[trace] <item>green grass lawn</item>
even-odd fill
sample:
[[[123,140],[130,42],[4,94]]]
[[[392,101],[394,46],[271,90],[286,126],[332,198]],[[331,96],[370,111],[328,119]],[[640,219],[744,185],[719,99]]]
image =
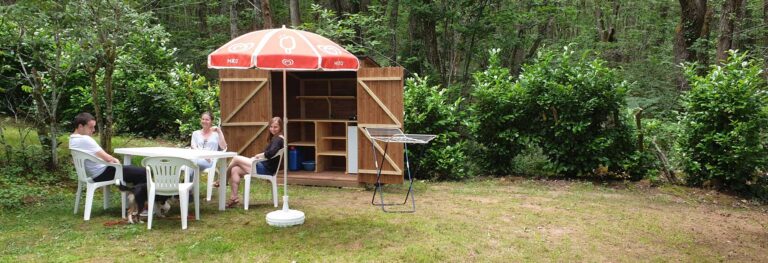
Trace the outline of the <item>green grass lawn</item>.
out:
[[[19,209],[0,211],[0,262],[145,262],[149,261],[238,262],[304,262],[313,261],[336,262],[552,262],[596,262],[675,261],[698,262],[740,261],[765,262],[768,253],[768,206],[761,206],[710,191],[674,186],[652,188],[639,184],[596,185],[590,182],[542,181],[513,178],[496,179],[479,179],[462,182],[418,182],[416,188],[417,212],[412,214],[388,214],[370,205],[371,191],[363,189],[298,186],[290,186],[291,207],[306,212],[306,224],[289,228],[274,228],[266,224],[265,215],[273,210],[267,183],[257,180],[253,190],[251,210],[246,211],[241,207],[218,212],[216,199],[201,206],[202,221],[190,220],[188,230],[181,230],[177,203],[173,205],[169,219],[156,219],[151,230],[146,230],[146,224],[128,225],[108,225],[120,220],[118,194],[113,195],[112,208],[102,209],[100,191],[95,197],[91,221],[82,221],[82,207],[73,215],[75,181],[48,187],[46,196]],[[173,142],[115,137],[114,147],[160,145],[174,145]],[[402,197],[404,187],[396,186],[388,190],[388,197]],[[69,163],[66,136],[62,136],[62,160]],[[5,136],[19,138],[19,133],[7,132]]]
[[[413,214],[387,214],[370,205],[371,191],[360,189],[290,186],[291,206],[306,213],[305,225],[283,229],[267,226],[264,216],[272,210],[267,184],[260,182],[253,192],[251,209],[246,211],[241,208],[217,211],[215,201],[202,204],[202,221],[190,221],[188,230],[180,230],[178,206],[174,205],[170,218],[156,220],[152,230],[146,230],[146,224],[105,226],[120,217],[118,198],[113,198],[113,207],[103,211],[98,194],[90,222],[82,221],[82,212],[73,215],[74,190],[67,189],[40,204],[0,215],[0,256],[0,261],[121,261],[135,262],[151,260],[170,261],[267,261],[271,262],[306,261],[352,262],[365,261],[442,262],[490,261],[497,262],[541,261],[609,261],[613,262],[662,261],[711,262],[720,261],[761,261],[768,257],[768,219],[766,207],[744,204],[739,200],[709,192],[685,188],[615,188],[578,182],[485,179],[466,182],[419,183],[416,192],[418,211]],[[391,189],[391,197],[401,193],[402,189]]]

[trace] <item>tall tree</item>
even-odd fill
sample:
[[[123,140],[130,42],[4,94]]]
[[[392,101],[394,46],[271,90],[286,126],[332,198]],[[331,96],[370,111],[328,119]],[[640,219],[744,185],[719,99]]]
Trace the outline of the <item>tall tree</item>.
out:
[[[737,25],[741,22],[739,18],[743,15],[742,11],[744,7],[742,6],[743,2],[742,0],[725,0],[722,7],[722,11],[719,24],[719,35],[717,44],[716,63],[720,64],[725,61],[728,55],[728,50],[732,49],[736,49],[735,44],[735,32],[737,32]]]
[[[399,0],[389,0],[389,6],[390,10],[388,20],[389,29],[390,29],[392,33],[390,47],[389,56],[392,63],[397,63],[398,47],[398,29],[399,7],[400,3]]]
[[[238,30],[238,13],[236,5],[236,1],[230,1],[232,0],[228,1],[227,2],[227,3],[229,11],[229,19],[230,37],[233,39],[239,35]]]
[[[686,62],[700,62],[707,54],[702,54],[693,47],[696,42],[708,33],[708,30],[705,30],[706,24],[707,4],[707,0],[679,0],[681,11],[681,18],[675,30],[675,39],[674,50],[675,64]],[[678,87],[685,90],[689,89],[687,82],[682,74],[680,74]]]
[[[262,29],[263,24],[262,22],[260,6],[261,6],[261,1],[259,0],[248,0],[247,2],[251,5],[252,9],[252,25],[251,29],[254,30],[258,30]]]
[[[263,28],[265,29],[269,29],[274,28],[273,20],[271,12],[270,4],[269,0],[261,0],[261,6],[263,21]]]
[[[763,27],[767,29],[768,29],[768,0],[764,0],[763,5]],[[764,56],[764,60],[765,66],[764,74],[768,80],[768,50],[767,52],[763,52]],[[768,34],[765,34],[763,38],[763,45],[764,47],[768,47]]]
[[[290,15],[291,24],[294,28],[302,24],[301,20],[300,9],[299,0],[288,0],[291,2],[289,3]]]
[[[602,42],[616,42],[616,28],[611,22],[615,22],[617,16],[618,18],[620,7],[620,0],[613,0],[611,3],[611,15],[613,19],[609,20],[603,13],[599,0],[595,2],[595,19],[596,27],[598,31],[599,40]]]
[[[410,41],[418,41],[423,51],[429,67],[438,75],[442,84],[447,84],[447,79],[438,48],[437,21],[441,15],[439,10],[433,0],[416,0],[410,11],[409,22]]]
[[[28,85],[28,90],[35,103],[35,125],[42,148],[48,154],[46,158],[50,169],[57,169],[59,165],[57,149],[59,143],[57,139],[59,132],[59,106],[70,76],[75,71],[83,56],[82,51],[77,44],[77,38],[70,29],[73,16],[71,11],[66,8],[67,2],[51,1],[41,1],[36,3],[22,2],[10,8],[8,15],[9,20],[2,20],[14,24],[17,30],[15,36],[17,40],[15,51],[16,58],[21,70],[21,74]]]
[[[113,79],[117,64],[117,58],[122,54],[129,52],[130,41],[133,34],[143,34],[149,27],[149,19],[146,14],[140,14],[122,1],[110,0],[78,0],[73,3],[73,9],[81,19],[80,29],[84,38],[82,45],[87,48],[93,57],[85,66],[91,80],[92,100],[94,105],[97,121],[100,125],[100,143],[106,152],[111,152],[112,148],[111,140],[114,133],[113,95],[115,90]]]

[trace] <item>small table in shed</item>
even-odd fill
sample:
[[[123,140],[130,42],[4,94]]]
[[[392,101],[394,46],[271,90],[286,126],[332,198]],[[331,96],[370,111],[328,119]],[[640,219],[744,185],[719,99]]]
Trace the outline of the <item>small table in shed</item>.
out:
[[[371,141],[375,167],[377,171],[376,182],[374,192],[372,197],[371,204],[376,206],[380,206],[383,212],[406,213],[412,213],[416,211],[415,200],[413,188],[413,178],[411,174],[409,162],[407,144],[426,144],[437,136],[436,135],[418,134],[404,134],[400,128],[376,128],[368,127],[364,129]],[[402,203],[386,203],[384,200],[384,194],[380,180],[383,166],[387,153],[388,147],[390,143],[400,143],[404,145],[405,164],[409,182],[409,187],[404,200]],[[379,165],[375,147],[376,141],[384,142],[384,148],[382,156],[382,165]],[[401,205],[405,205],[408,200],[410,196],[412,206],[410,210],[389,210],[385,208],[388,206]],[[378,191],[379,192],[380,202],[376,204],[375,199]]]

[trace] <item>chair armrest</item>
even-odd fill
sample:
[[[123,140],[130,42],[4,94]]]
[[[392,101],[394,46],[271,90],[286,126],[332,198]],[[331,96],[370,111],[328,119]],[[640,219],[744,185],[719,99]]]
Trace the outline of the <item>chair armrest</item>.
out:
[[[115,168],[115,174],[114,178],[115,182],[115,185],[125,185],[125,183],[123,180],[123,173],[122,164],[118,164],[114,163],[103,162],[106,166]]]
[[[93,155],[80,151],[76,150],[72,150],[72,152],[77,152],[80,157],[90,161],[110,167],[115,167],[115,172],[114,183],[117,185],[124,184],[123,179],[123,172],[122,165],[118,163],[113,163],[107,162]],[[91,176],[96,176],[95,174]]]

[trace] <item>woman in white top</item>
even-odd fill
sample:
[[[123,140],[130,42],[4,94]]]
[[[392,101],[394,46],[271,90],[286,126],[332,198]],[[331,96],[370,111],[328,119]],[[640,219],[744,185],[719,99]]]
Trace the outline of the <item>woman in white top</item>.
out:
[[[193,132],[191,140],[191,149],[197,149],[208,150],[215,151],[227,149],[227,144],[223,134],[220,128],[212,125],[213,119],[211,112],[203,112],[201,116],[200,122],[202,129]],[[212,166],[212,159],[197,159],[196,162],[201,170],[209,168]]]

